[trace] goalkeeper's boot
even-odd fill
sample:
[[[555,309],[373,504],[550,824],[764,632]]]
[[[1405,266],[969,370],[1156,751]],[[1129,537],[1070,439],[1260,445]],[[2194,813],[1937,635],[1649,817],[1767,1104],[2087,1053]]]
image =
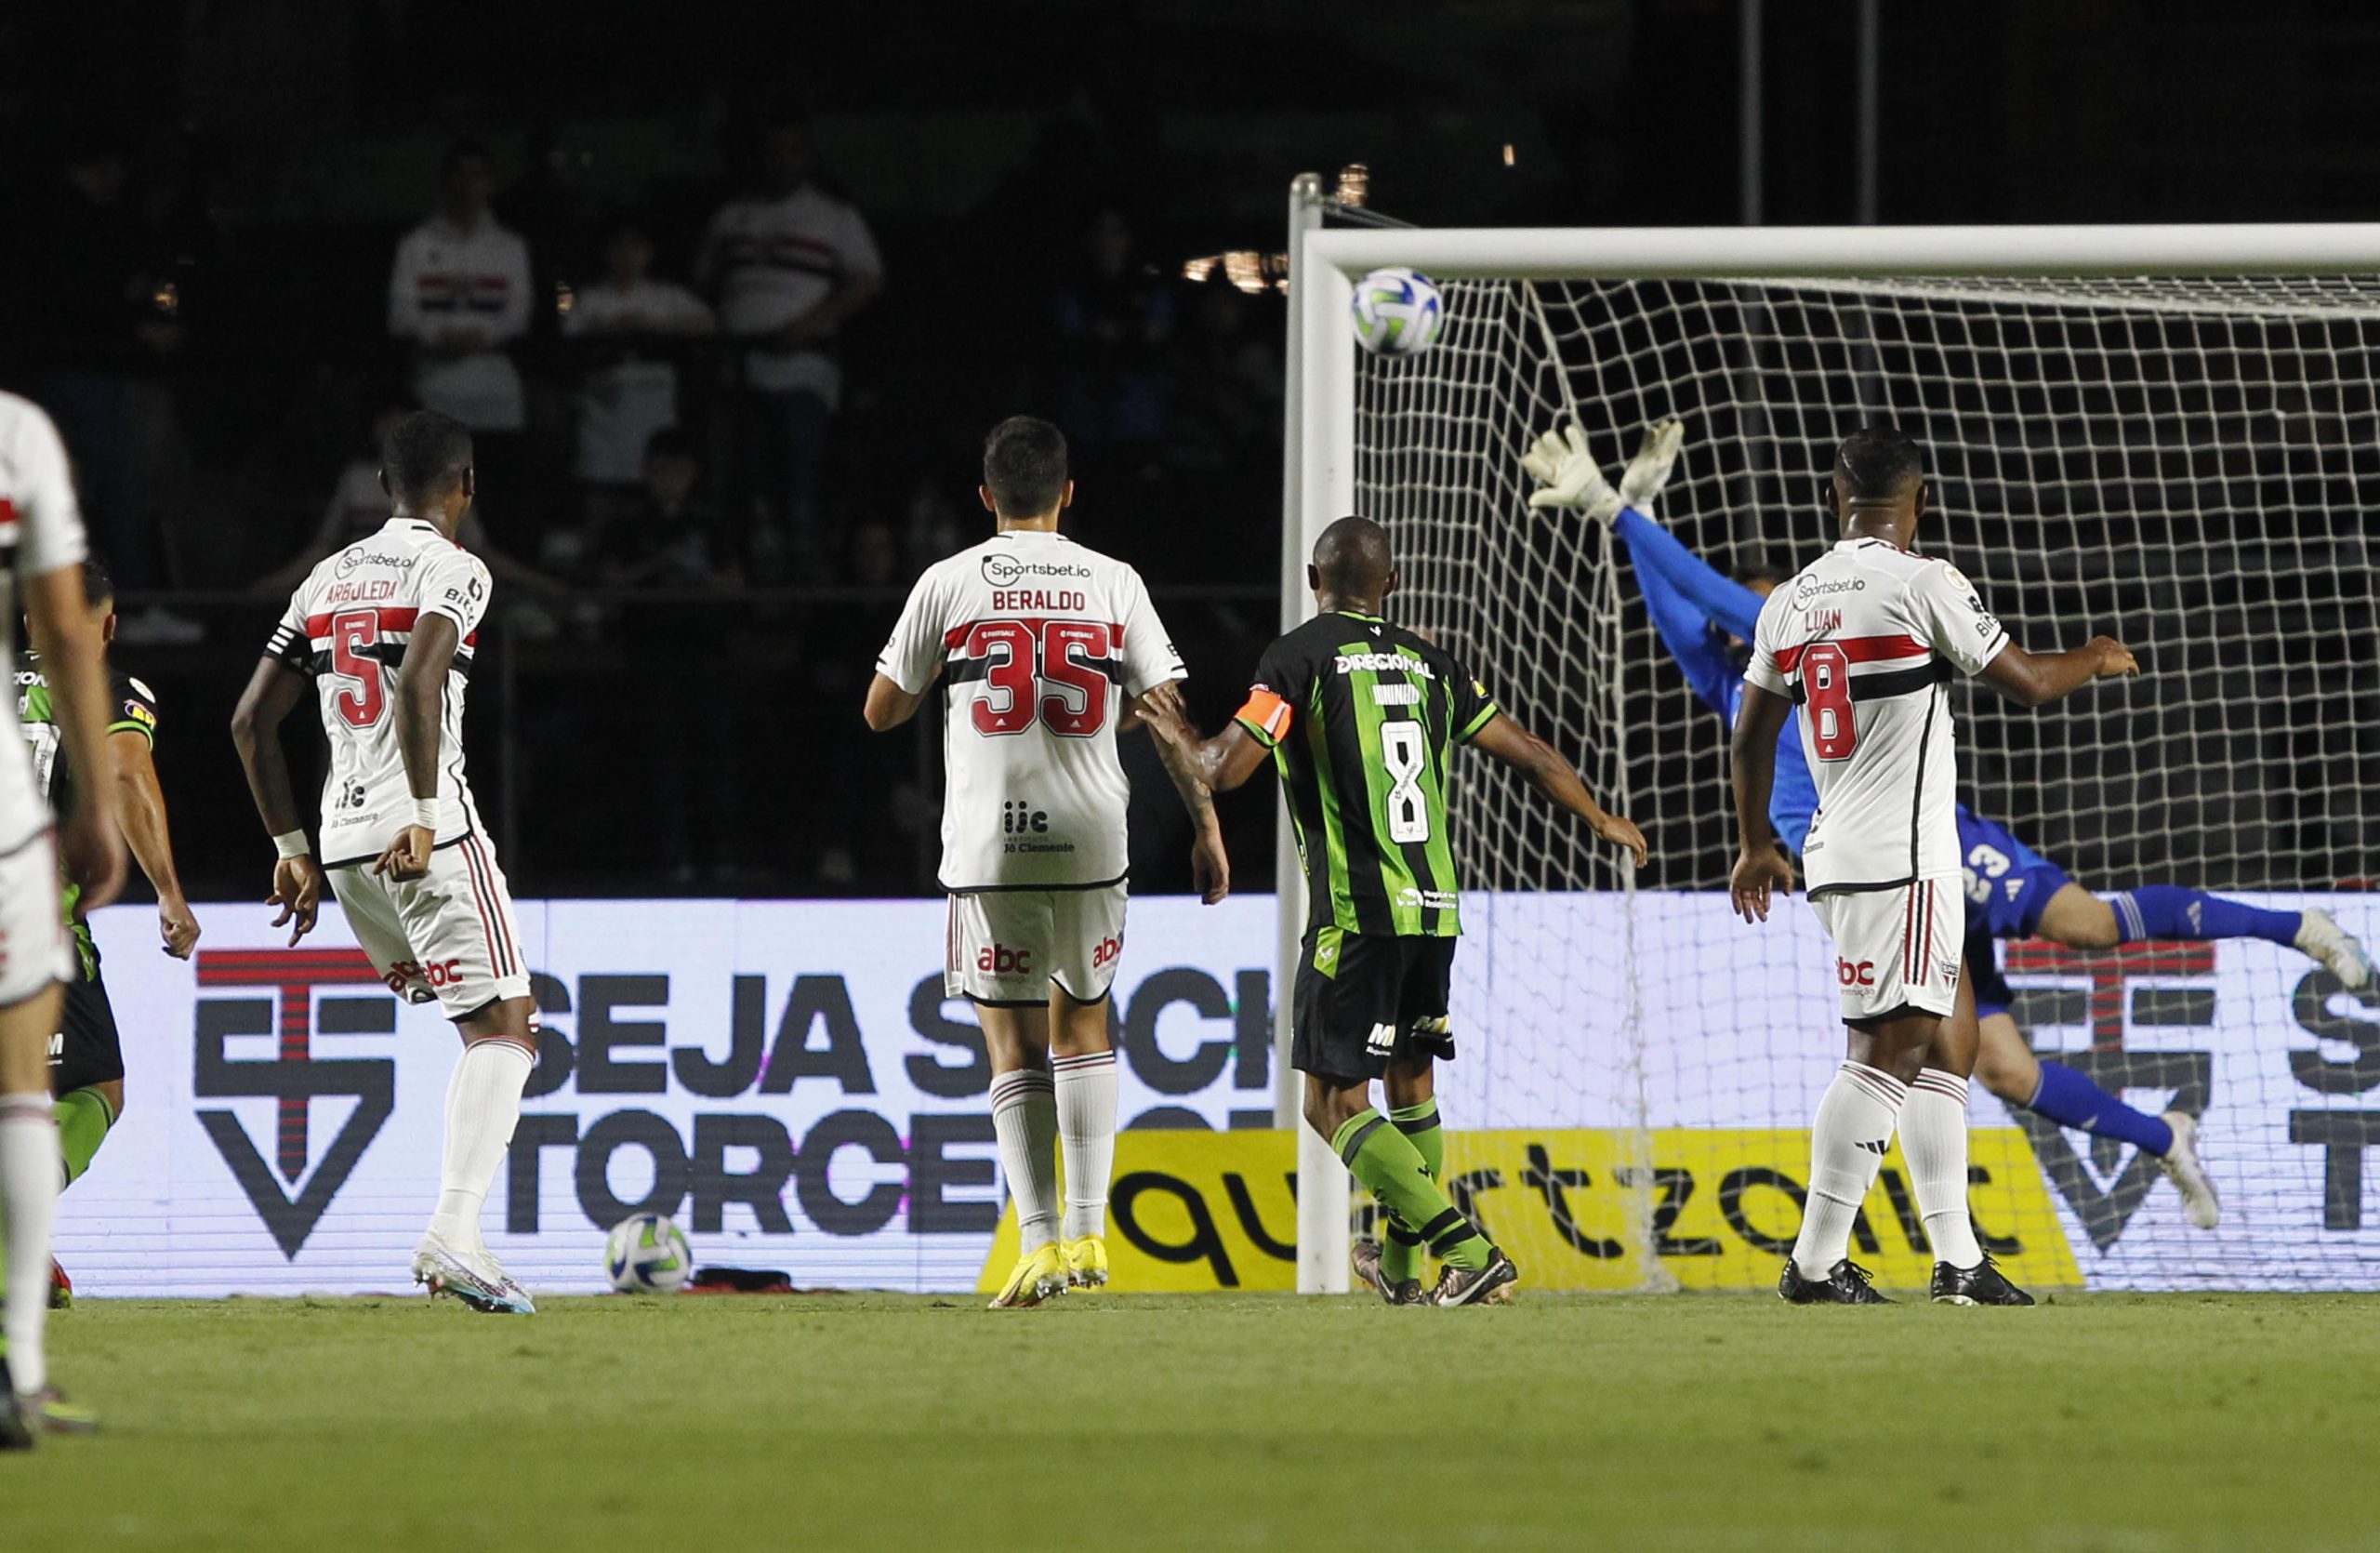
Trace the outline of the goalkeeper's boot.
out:
[[[93,1410],[68,1401],[56,1387],[49,1386],[32,1395],[20,1397],[17,1400],[30,1425],[46,1435],[81,1435],[98,1432],[99,1420]]]
[[[73,1302],[73,1287],[71,1280],[60,1264],[53,1258],[51,1265],[49,1297],[49,1309],[61,1310],[70,1308]]]
[[[2319,909],[2308,909],[2302,913],[2301,924],[2294,941],[2295,948],[2330,969],[2347,989],[2359,991],[2373,983],[2374,965],[2360,940],[2341,928],[2328,912]]]
[[[2187,1219],[2194,1228],[2204,1230],[2215,1228],[2221,1216],[2217,1195],[2198,1151],[2195,1119],[2181,1111],[2167,1111],[2162,1118],[2173,1133],[2173,1145],[2158,1163],[2175,1187],[2182,1199]]]
[[[1424,1306],[1431,1302],[1419,1279],[1390,1280],[1382,1270],[1382,1252],[1378,1241],[1368,1239],[1358,1239],[1351,1249],[1351,1265],[1357,1279],[1377,1293],[1389,1306]]]
[[[1964,1306],[2028,1307],[2035,1304],[2033,1297],[2003,1276],[1988,1254],[1975,1268],[1960,1268],[1937,1261],[1932,1277],[1931,1296],[1934,1303]]]
[[[1838,1260],[1824,1279],[1810,1279],[1801,1273],[1790,1255],[1778,1281],[1778,1297],[1790,1304],[1827,1304],[1862,1305],[1895,1303],[1873,1289],[1870,1272],[1846,1259]]]
[[[534,1304],[517,1283],[513,1282],[492,1254],[482,1248],[461,1248],[433,1231],[421,1240],[412,1258],[412,1276],[434,1297],[450,1294],[478,1312],[493,1314],[535,1314]]]
[[[15,1390],[5,1356],[0,1356],[0,1452],[31,1450],[34,1440],[29,1411]]]
[[[1070,1292],[1091,1292],[1105,1287],[1109,1279],[1108,1260],[1103,1238],[1096,1236],[1086,1236],[1064,1241],[1060,1254],[1065,1268],[1067,1287]]]
[[[1487,1265],[1474,1270],[1448,1264],[1428,1301],[1441,1308],[1472,1305],[1510,1303],[1518,1279],[1517,1268],[1501,1250],[1491,1250]]]
[[[1067,1267],[1056,1243],[1049,1243],[1021,1256],[987,1309],[1033,1307],[1064,1293],[1067,1284]]]

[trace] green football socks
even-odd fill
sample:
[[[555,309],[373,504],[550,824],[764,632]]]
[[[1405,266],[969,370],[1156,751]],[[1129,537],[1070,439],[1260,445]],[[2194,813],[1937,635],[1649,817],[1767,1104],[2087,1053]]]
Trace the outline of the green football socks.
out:
[[[1392,1124],[1408,1137],[1421,1155],[1425,1172],[1433,1183],[1443,1180],[1445,1141],[1436,1106],[1434,1097],[1414,1106],[1392,1108],[1387,1114]],[[1395,1215],[1385,1212],[1382,1241],[1382,1274],[1393,1283],[1420,1278],[1422,1274],[1421,1236]]]
[[[96,1089],[83,1087],[56,1100],[55,1116],[66,1185],[70,1185],[86,1172],[115,1120],[115,1114],[103,1095]]]
[[[1396,1218],[1418,1229],[1421,1241],[1444,1260],[1468,1270],[1486,1267],[1493,1247],[1450,1201],[1431,1175],[1421,1154],[1411,1140],[1375,1108],[1367,1108],[1340,1127],[1331,1139],[1332,1147],[1354,1175]]]

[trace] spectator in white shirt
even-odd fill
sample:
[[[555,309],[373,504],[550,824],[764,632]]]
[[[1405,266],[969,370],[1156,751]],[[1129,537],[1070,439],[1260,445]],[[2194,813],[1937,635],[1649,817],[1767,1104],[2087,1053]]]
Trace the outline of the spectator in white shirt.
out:
[[[522,378],[508,350],[529,330],[533,303],[529,250],[521,237],[497,224],[489,211],[494,172],[487,151],[473,141],[451,147],[443,163],[441,198],[431,217],[400,240],[390,276],[389,332],[411,352],[413,393],[423,407],[449,415],[472,431],[481,508],[525,519],[530,510],[523,454],[526,416]]]
[[[674,342],[712,333],[716,325],[710,309],[688,288],[650,277],[655,246],[642,225],[625,217],[611,223],[602,240],[602,277],[573,293],[562,333],[583,347],[577,395],[576,478],[590,490],[590,512],[609,510],[603,500],[632,490],[643,477],[646,449],[654,432],[678,425],[678,369],[668,351]]]
[[[794,557],[814,563],[826,549],[815,532],[817,475],[829,422],[840,400],[841,372],[831,349],[841,323],[872,302],[881,290],[881,266],[872,235],[858,212],[812,181],[810,137],[805,120],[784,115],[764,126],[757,142],[754,191],[721,206],[708,227],[697,264],[697,281],[717,298],[721,329],[747,346],[742,429],[748,480],[767,520],[752,545],[757,571],[780,576]]]

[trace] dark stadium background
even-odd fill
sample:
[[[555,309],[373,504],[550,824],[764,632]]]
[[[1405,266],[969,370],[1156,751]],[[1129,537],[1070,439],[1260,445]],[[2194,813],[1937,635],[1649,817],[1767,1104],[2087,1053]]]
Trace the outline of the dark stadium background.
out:
[[[821,178],[863,211],[883,249],[887,289],[843,337],[847,391],[824,466],[828,547],[814,564],[760,586],[640,593],[576,585],[537,599],[509,591],[473,681],[469,733],[476,783],[522,894],[906,894],[931,890],[936,796],[930,728],[870,739],[857,715],[873,653],[937,534],[976,534],[974,445],[985,426],[1013,410],[1055,414],[1130,376],[1162,400],[1160,435],[1082,451],[1078,532],[1144,569],[1191,665],[1197,710],[1219,721],[1276,621],[1279,473],[1280,298],[1184,278],[1190,259],[1280,247],[1290,176],[1366,162],[1379,206],[1426,224],[1723,224],[1742,219],[1737,0],[1408,3],[866,5],[516,6],[454,0],[90,0],[0,10],[0,384],[36,394],[63,372],[98,373],[139,404],[125,436],[75,448],[86,480],[139,477],[152,507],[125,610],[147,633],[116,655],[161,693],[159,759],[193,897],[260,896],[269,857],[222,729],[281,601],[257,582],[300,549],[374,409],[403,377],[383,325],[391,248],[429,208],[445,147],[474,137],[492,149],[498,217],[532,243],[541,322],[514,354],[530,385],[536,476],[527,498],[566,528],[568,404],[580,360],[558,338],[553,299],[591,272],[597,232],[623,209],[653,227],[661,273],[682,278],[703,221],[736,183],[743,130],[793,105],[812,114]],[[1873,216],[1888,222],[2363,219],[2374,200],[2368,127],[2380,102],[2380,20],[2347,0],[2231,6],[2018,0],[2000,6],[1877,7]],[[1759,215],[1775,223],[1860,218],[1858,4],[1766,5]],[[1063,295],[1172,316],[1169,336],[1122,365],[1067,347],[1051,324]],[[1143,889],[1184,887],[1178,815],[1169,796],[1135,816]],[[61,206],[60,168],[99,153],[122,159],[125,197],[104,222]],[[61,328],[59,298],[104,271],[156,283],[93,328]],[[1275,801],[1264,783],[1224,807],[1241,868],[1267,873]],[[1086,281],[1087,230],[1120,217],[1136,245],[1124,278]],[[1662,883],[1709,883],[1715,857],[1664,856]],[[734,489],[735,450],[718,440],[707,480]],[[718,359],[692,351],[687,381],[718,378]]]

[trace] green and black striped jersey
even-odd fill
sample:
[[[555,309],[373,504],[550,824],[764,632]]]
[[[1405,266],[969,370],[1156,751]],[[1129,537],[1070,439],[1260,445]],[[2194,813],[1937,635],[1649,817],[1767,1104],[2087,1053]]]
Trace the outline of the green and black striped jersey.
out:
[[[1311,924],[1368,935],[1451,936],[1460,933],[1458,879],[1448,830],[1446,784],[1451,749],[1477,735],[1499,712],[1483,684],[1449,655],[1406,629],[1372,617],[1332,612],[1281,636],[1266,652],[1237,722],[1276,754],[1308,876]]]

